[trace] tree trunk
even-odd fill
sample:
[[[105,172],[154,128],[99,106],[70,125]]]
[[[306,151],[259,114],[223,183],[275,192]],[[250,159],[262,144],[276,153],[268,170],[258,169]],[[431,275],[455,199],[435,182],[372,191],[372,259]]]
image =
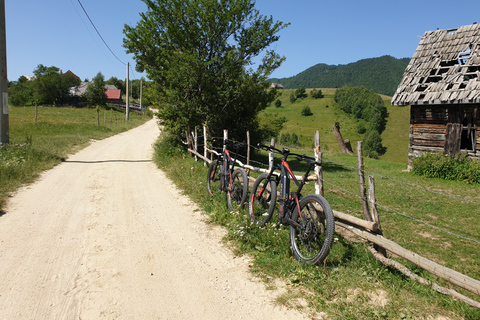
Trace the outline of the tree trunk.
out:
[[[336,122],[333,127],[333,131],[339,145],[340,149],[340,151],[344,154],[354,155],[353,154],[353,152],[350,146],[350,151],[347,147],[344,141],[340,132],[340,126],[338,122]]]

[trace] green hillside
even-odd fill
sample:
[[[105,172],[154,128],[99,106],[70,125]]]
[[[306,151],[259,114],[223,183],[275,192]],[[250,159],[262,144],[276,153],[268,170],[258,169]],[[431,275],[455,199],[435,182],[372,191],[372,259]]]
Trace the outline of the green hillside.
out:
[[[356,62],[345,65],[337,65],[318,64],[309,68],[293,77],[285,78],[273,78],[269,81],[282,84],[285,89],[293,89],[301,87],[308,88],[339,88],[346,85],[361,86],[371,89],[378,93],[393,96],[396,89],[411,58],[396,59],[396,58],[386,55],[381,57],[360,60]]]
[[[354,119],[354,117],[346,114],[341,110],[334,100],[335,89],[320,89],[325,97],[320,99],[315,99],[309,96],[306,98],[291,103],[289,99],[290,95],[294,90],[282,90],[282,94],[279,99],[282,103],[282,107],[277,108],[274,103],[263,112],[269,114],[274,114],[285,117],[287,121],[281,134],[296,134],[299,138],[301,146],[309,149],[313,148],[314,134],[315,130],[318,130],[320,135],[320,142],[323,152],[335,151],[339,152],[338,144],[332,130],[335,122],[339,122],[343,138],[351,141],[352,147],[355,151],[357,142],[363,140],[363,135],[357,132],[357,126],[361,120]],[[386,129],[382,134],[383,144],[387,149],[387,153],[380,158],[383,160],[407,164],[408,156],[409,127],[410,107],[405,107],[391,106],[391,98],[387,96],[382,96],[389,113]],[[302,109],[307,106],[311,108],[313,115],[307,116],[302,116]],[[307,90],[308,95],[311,90]]]

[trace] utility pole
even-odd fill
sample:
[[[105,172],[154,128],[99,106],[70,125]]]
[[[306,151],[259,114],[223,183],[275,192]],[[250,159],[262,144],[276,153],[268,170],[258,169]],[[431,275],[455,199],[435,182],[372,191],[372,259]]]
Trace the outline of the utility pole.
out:
[[[9,121],[8,98],[8,86],[7,71],[6,48],[6,37],[5,14],[5,0],[0,0],[0,145],[7,144],[9,143]]]
[[[127,70],[126,87],[126,121],[129,121],[129,62],[127,62]]]
[[[143,113],[144,111],[143,109],[142,98],[143,84],[143,80],[140,80],[140,108]]]

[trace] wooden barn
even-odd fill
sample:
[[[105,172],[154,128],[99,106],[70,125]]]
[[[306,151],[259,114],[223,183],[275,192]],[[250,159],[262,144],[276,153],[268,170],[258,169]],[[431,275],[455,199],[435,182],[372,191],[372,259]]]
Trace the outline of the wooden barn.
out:
[[[392,99],[392,105],[411,106],[410,127],[409,158],[408,162],[410,167],[413,158],[427,152],[433,152],[447,154],[453,156],[459,153],[463,153],[476,158],[480,158],[480,90],[480,25],[474,24],[454,29],[427,31],[422,37],[415,53],[405,71],[403,78]]]

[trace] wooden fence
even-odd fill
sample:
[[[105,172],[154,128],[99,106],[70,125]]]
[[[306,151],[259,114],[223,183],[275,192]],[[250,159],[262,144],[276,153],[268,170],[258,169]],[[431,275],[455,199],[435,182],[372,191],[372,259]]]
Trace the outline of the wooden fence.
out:
[[[373,244],[373,248],[370,249],[375,258],[388,266],[395,268],[410,278],[420,283],[428,285],[438,292],[451,296],[475,308],[480,309],[480,303],[460,293],[453,289],[442,287],[415,274],[398,262],[387,257],[387,251],[405,259],[441,278],[446,280],[476,295],[480,295],[480,281],[438,264],[402,247],[394,242],[384,237],[376,205],[375,194],[375,184],[373,175],[368,177],[368,196],[365,184],[362,145],[361,140],[357,145],[357,156],[359,183],[362,205],[362,211],[365,219],[360,219],[354,216],[334,210],[336,232],[349,232]],[[214,154],[219,155],[216,151],[208,148],[206,127],[203,127],[203,155],[198,152],[199,146],[197,129],[190,133],[186,132],[188,150],[195,160],[202,159],[205,166],[211,162]],[[247,152],[246,163],[237,160],[237,164],[248,171],[269,172],[273,164],[273,151],[269,156],[269,169],[260,168],[250,165],[250,147],[249,134],[247,131]],[[324,191],[323,182],[322,165],[315,167],[314,174],[307,177],[307,181],[315,181],[315,193],[323,195]],[[317,161],[322,163],[322,155],[320,148],[319,132],[315,130],[314,141],[314,154]],[[228,139],[228,131],[224,130],[224,139]],[[270,145],[275,146],[275,142],[273,138]],[[296,176],[297,179],[303,179],[303,176]],[[249,179],[256,180],[249,175]]]

